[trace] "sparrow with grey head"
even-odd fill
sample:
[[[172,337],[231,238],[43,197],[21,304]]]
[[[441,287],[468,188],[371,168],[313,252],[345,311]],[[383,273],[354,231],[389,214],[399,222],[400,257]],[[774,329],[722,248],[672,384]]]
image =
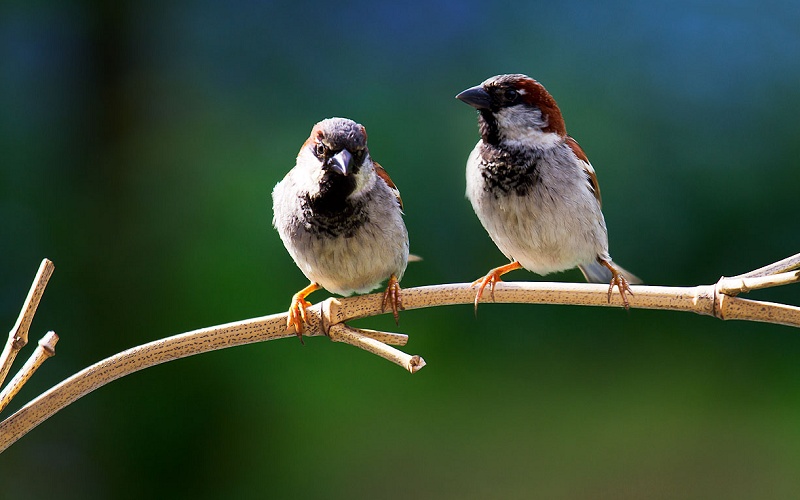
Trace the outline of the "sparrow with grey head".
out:
[[[371,158],[367,145],[367,133],[362,125],[346,118],[330,118],[316,124],[300,150],[295,165],[273,189],[273,223],[291,257],[311,283],[292,297],[287,320],[287,329],[293,329],[301,340],[307,316],[306,308],[311,305],[305,298],[319,287],[340,295],[369,292],[388,280],[382,303],[383,309],[391,308],[396,321],[403,308],[399,283],[407,265],[409,254],[408,234],[402,218],[402,203],[399,192],[384,169]]]

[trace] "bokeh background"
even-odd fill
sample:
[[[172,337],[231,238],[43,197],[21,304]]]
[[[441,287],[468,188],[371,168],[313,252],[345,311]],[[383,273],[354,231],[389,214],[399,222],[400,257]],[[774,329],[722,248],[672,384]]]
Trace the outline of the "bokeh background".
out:
[[[57,266],[32,327],[32,344],[51,328],[61,336],[56,357],[47,362],[4,415],[79,369],[127,348],[187,330],[284,311],[304,281],[271,226],[271,189],[285,174],[314,122],[328,116],[347,116],[367,126],[372,154],[389,170],[403,194],[413,250],[425,259],[409,267],[403,286],[471,281],[505,260],[479,225],[464,196],[464,163],[478,136],[474,111],[453,98],[456,93],[497,73],[524,72],[538,79],[553,93],[600,177],[613,257],[651,284],[702,285],[800,252],[800,11],[792,0],[630,2],[324,2],[5,1],[0,8],[0,324],[12,327],[41,258],[50,257]],[[171,362],[116,381],[61,411],[0,455],[0,498],[791,498],[800,494],[800,332],[787,327],[729,322],[682,313],[559,306],[485,305],[476,319],[468,305],[404,312],[398,329],[387,316],[363,320],[361,326],[411,334],[406,351],[423,355],[429,366],[415,375],[357,349],[320,338],[244,346]],[[753,293],[754,297],[800,304],[800,288]],[[519,270],[509,280],[543,279]],[[576,270],[547,278],[581,280]]]

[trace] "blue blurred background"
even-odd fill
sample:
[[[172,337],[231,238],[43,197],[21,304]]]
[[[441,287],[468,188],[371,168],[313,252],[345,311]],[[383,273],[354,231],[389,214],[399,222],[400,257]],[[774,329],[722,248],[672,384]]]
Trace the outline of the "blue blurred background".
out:
[[[559,101],[571,135],[577,138],[598,170],[614,259],[652,284],[692,285],[747,271],[800,251],[800,125],[800,11],[794,1],[547,2],[505,3],[407,1],[295,2],[60,2],[8,0],[0,8],[0,323],[12,327],[41,258],[50,257],[57,266],[31,330],[32,344],[51,328],[61,336],[56,357],[47,362],[3,416],[83,367],[129,347],[192,329],[284,311],[292,294],[306,284],[271,227],[271,189],[289,169],[312,124],[328,116],[347,116],[367,126],[372,155],[386,167],[402,191],[413,251],[426,259],[409,267],[403,286],[471,281],[504,261],[464,199],[464,163],[478,136],[474,111],[453,98],[456,93],[498,73],[523,72],[541,81]],[[429,366],[414,376],[372,355],[322,338],[244,346],[172,362],[116,381],[59,412],[0,456],[1,498],[784,498],[800,496],[800,332],[786,327],[722,321],[683,313],[549,306],[485,305],[476,319],[469,305],[404,312],[399,328],[385,315],[358,324],[410,334],[407,351],[423,355]],[[800,288],[752,293],[757,298],[800,304]],[[576,270],[546,279],[581,280]],[[508,280],[543,279],[518,270]]]

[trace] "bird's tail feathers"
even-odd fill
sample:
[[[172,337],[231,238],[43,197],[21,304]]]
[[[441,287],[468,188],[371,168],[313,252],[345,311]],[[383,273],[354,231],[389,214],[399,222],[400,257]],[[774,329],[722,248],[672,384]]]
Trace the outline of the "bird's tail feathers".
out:
[[[612,272],[598,260],[589,264],[579,266],[579,268],[588,282],[593,283],[609,283],[612,278]],[[628,271],[624,269],[615,263],[612,263],[613,267],[619,271],[629,284],[641,284],[642,280]]]

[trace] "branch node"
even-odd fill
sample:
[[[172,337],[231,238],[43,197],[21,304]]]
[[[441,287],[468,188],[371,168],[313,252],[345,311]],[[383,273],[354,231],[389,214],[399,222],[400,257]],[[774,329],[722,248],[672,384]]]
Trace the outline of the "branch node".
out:
[[[728,295],[721,290],[721,286],[725,278],[721,277],[719,281],[714,285],[713,292],[714,293],[713,300],[713,306],[712,310],[714,317],[715,317],[724,321],[725,319],[724,312],[725,301]]]
[[[18,351],[25,347],[28,342],[27,334],[23,337],[16,334],[16,332],[12,330],[9,334],[9,344],[11,345],[11,349]]]
[[[413,355],[409,361],[408,367],[407,367],[410,373],[415,373],[419,370],[426,366],[426,363],[422,357],[418,355]]]
[[[330,330],[333,325],[339,322],[332,320],[332,310],[335,306],[336,299],[332,297],[320,302],[320,328],[325,335],[330,337]]]
[[[43,338],[39,340],[38,345],[43,349],[43,353],[48,357],[51,357],[55,355],[55,346],[59,340],[59,336],[53,331],[49,331]]]

